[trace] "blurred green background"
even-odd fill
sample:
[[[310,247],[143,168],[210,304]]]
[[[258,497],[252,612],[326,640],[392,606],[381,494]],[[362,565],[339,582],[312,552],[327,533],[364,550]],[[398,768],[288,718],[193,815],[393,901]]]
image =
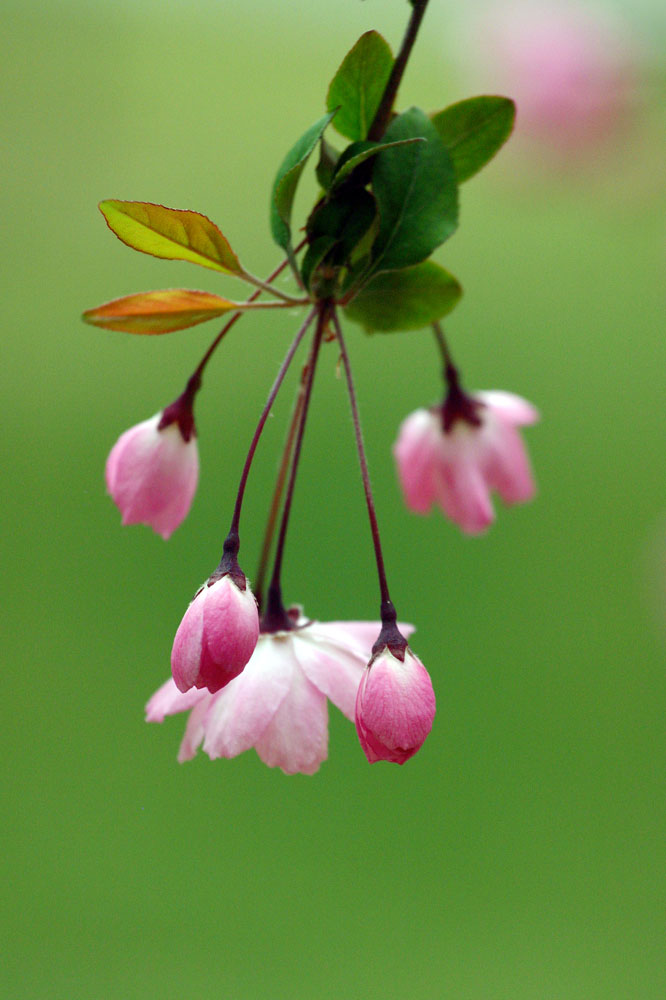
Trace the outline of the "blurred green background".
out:
[[[147,200],[208,213],[254,273],[267,274],[279,258],[266,228],[268,189],[278,161],[297,136],[322,113],[326,85],[359,33],[376,26],[397,48],[408,9],[404,0],[287,3],[5,0],[3,79],[3,514],[5,902],[2,996],[21,998],[410,998],[466,1000],[655,1000],[664,996],[664,629],[666,518],[663,488],[663,117],[657,110],[658,73],[647,71],[632,120],[614,145],[575,164],[547,160],[517,143],[463,190],[461,230],[436,256],[460,278],[467,293],[447,328],[469,388],[508,388],[536,402],[544,420],[526,433],[540,488],[534,504],[505,512],[484,539],[465,539],[442,518],[409,516],[399,497],[389,451],[400,419],[439,394],[436,354],[427,332],[368,339],[352,328],[349,335],[394,600],[402,617],[418,625],[413,645],[432,673],[438,697],[436,726],[421,752],[404,767],[367,765],[350,724],[332,709],[330,759],[313,779],[269,770],[251,752],[231,761],[175,763],[184,717],[149,727],[143,721],[143,703],[168,675],[171,640],[192,592],[217,562],[250,432],[297,319],[285,314],[244,318],[211,364],[197,408],[203,474],[191,516],[167,544],[143,527],[125,529],[103,486],[103,463],[118,434],[175,398],[216,329],[209,325],[164,338],[134,338],[83,326],[80,311],[132,291],[179,285],[243,294],[231,279],[134,254],[111,236],[95,206],[104,197]],[[286,564],[285,597],[320,619],[376,617],[376,582],[344,390],[330,349],[315,391]],[[478,90],[451,69],[456,42],[443,1],[435,0],[401,92],[400,106],[438,107]],[[252,575],[289,399],[279,401],[250,482],[243,534],[243,564]]]

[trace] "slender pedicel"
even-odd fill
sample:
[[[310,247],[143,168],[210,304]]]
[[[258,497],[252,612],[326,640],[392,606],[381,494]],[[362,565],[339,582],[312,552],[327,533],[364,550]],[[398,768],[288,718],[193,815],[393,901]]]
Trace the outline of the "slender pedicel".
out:
[[[273,570],[267,596],[267,606],[262,621],[262,630],[266,632],[293,628],[293,624],[282,604],[280,580],[282,561],[294,490],[315,374],[316,366],[322,339],[330,311],[330,305],[325,302],[319,304],[317,325],[308,361],[303,398],[295,443],[293,449],[289,478],[276,548]]]
[[[339,345],[345,373],[352,415],[355,436],[373,542],[377,567],[381,598],[382,622],[388,622],[392,617],[395,623],[395,614],[389,593],[374,502],[369,476],[351,368],[342,331],[336,312],[332,311],[332,319]]]
[[[266,402],[252,439],[242,472],[229,533],[229,537],[238,538],[238,532],[240,516],[245,488],[255,451],[265,424],[278,392],[292,360],[317,311],[316,306],[309,313],[293,341],[281,365]]]
[[[481,427],[482,421],[479,412],[484,405],[463,390],[460,379],[460,374],[453,362],[452,356],[440,324],[436,322],[431,325],[443,359],[443,367],[442,374],[446,387],[445,397],[439,409],[444,432],[448,434],[457,420],[462,420],[474,427]]]
[[[293,450],[295,440],[302,411],[308,368],[307,363],[303,369],[291,417],[266,523],[263,542],[254,583],[255,596],[260,609],[262,609],[264,584],[269,561],[274,532],[278,516]]]

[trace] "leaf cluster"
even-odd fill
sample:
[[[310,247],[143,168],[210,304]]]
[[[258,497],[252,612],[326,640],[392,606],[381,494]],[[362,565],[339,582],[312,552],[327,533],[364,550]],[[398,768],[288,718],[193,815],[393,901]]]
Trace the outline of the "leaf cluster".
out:
[[[495,155],[512,130],[515,114],[514,102],[504,97],[482,96],[466,100],[429,115],[415,106],[393,117],[379,142],[367,138],[394,62],[390,47],[379,33],[371,31],[363,34],[344,59],[328,88],[327,113],[307,131],[287,154],[277,172],[271,197],[271,231],[276,243],[284,249],[311,295],[341,302],[348,316],[370,331],[415,329],[441,318],[455,307],[463,291],[454,277],[428,257],[454,233],[458,225],[459,185],[474,175]],[[306,223],[307,248],[298,266],[292,240],[292,212],[296,186],[307,161],[318,145],[320,149],[316,172],[322,193]],[[329,125],[351,143],[339,152],[323,134]]]
[[[460,284],[447,270],[428,258],[457,230],[459,210],[459,186],[479,171],[495,154],[511,133],[516,110],[511,100],[497,96],[474,97],[428,115],[416,106],[393,116],[380,140],[368,140],[394,62],[390,47],[380,34],[373,30],[363,34],[343,60],[327,91],[327,111],[291,148],[279,166],[271,192],[270,229],[276,244],[283,249],[297,278],[311,300],[331,300],[341,305],[349,317],[370,332],[417,329],[440,319],[454,308],[463,293]],[[255,302],[258,290],[246,302],[238,302],[207,292],[185,289],[169,289],[129,295],[87,311],[82,318],[96,326],[133,333],[159,334],[187,328],[234,310],[283,307],[303,303],[261,283],[246,270],[218,227],[203,214],[144,202],[108,200],[99,204],[108,226],[125,245],[158,258],[186,261],[248,282],[277,296],[274,301]],[[322,191],[305,224],[305,240],[295,249],[291,224],[296,188],[310,157],[319,148],[316,176]],[[339,151],[324,135],[330,124],[350,143]]]

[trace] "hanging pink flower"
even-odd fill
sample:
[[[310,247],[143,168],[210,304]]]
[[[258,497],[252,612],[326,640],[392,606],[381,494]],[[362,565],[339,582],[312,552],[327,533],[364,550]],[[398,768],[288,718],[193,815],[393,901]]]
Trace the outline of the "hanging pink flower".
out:
[[[506,504],[524,503],[533,497],[535,488],[528,457],[517,427],[537,422],[539,415],[535,408],[519,396],[504,391],[484,391],[465,398],[468,416],[456,415],[445,430],[442,408],[419,409],[406,418],[400,428],[394,451],[399,476],[407,506],[417,513],[426,514],[434,503],[467,534],[482,533],[493,522],[494,514],[490,494],[494,489]]]
[[[160,413],[124,432],[110,452],[106,465],[106,482],[109,493],[121,512],[123,525],[140,523],[149,525],[166,540],[180,524],[189,511],[197,485],[199,468],[197,441],[193,426],[189,437],[185,437],[178,421],[163,425],[164,414]]]
[[[358,690],[355,709],[355,720],[359,740],[369,762],[373,763],[382,760],[402,764],[418,751],[432,728],[436,707],[435,697],[430,676],[420,661],[407,646],[401,659],[387,648],[372,660],[365,671]]]
[[[192,690],[182,695],[171,678],[154,694],[147,706],[147,721],[162,722],[165,716],[191,709],[178,759],[184,761],[192,758],[201,744],[211,759],[222,757],[230,758],[254,747],[262,761],[271,767],[279,767],[287,774],[299,773],[314,774],[328,755],[328,698],[350,719],[354,719],[356,694],[380,626],[378,622],[309,622],[301,616],[297,629],[260,635],[254,652],[242,673],[215,694]],[[414,628],[402,624],[403,631],[409,634]]]
[[[257,603],[243,574],[239,571],[234,577],[228,573],[219,576],[214,574],[197,593],[188,608],[176,633],[171,654],[172,675],[177,688],[186,693],[191,687],[206,688],[213,694],[226,685],[244,669],[256,646],[259,634],[259,621]]]

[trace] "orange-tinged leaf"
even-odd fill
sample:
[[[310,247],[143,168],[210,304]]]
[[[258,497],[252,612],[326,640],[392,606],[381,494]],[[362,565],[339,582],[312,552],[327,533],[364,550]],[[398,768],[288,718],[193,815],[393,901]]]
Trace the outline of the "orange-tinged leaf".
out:
[[[195,211],[172,209],[156,204],[130,201],[107,200],[101,202],[99,207],[109,227],[120,240],[132,248],[159,258],[187,261],[225,273],[243,277],[245,272],[225,237],[215,224],[205,216]]]
[[[183,289],[168,289],[135,294],[117,299],[83,313],[83,318],[86,322],[103,328],[138,334],[161,334],[190,327],[229,312],[244,308],[245,303],[237,303],[208,292]]]

